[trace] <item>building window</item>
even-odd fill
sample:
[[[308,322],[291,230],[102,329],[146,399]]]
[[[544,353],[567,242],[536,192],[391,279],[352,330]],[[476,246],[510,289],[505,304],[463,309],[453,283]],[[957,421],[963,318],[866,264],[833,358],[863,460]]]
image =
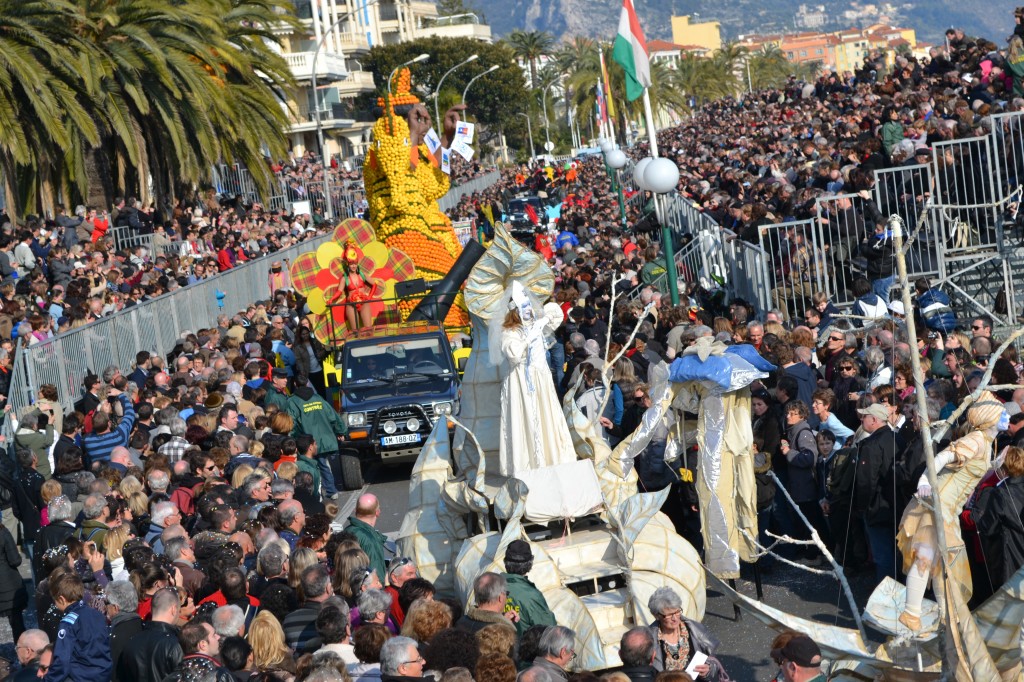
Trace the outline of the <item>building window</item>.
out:
[[[816,55],[821,55],[824,53],[823,50],[824,49],[818,48],[815,52]]]
[[[799,54],[800,54],[800,57],[807,57],[807,51],[805,50],[801,50]]]
[[[787,52],[787,59],[792,60],[794,57],[794,53],[792,52]]]

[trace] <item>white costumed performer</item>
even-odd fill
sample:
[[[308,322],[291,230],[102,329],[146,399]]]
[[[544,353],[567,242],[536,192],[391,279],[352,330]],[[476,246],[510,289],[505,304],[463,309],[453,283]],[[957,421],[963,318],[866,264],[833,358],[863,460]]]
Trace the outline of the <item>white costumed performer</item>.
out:
[[[545,330],[551,331],[561,320],[552,320],[546,315],[537,317],[534,306],[522,285],[514,280],[500,335],[501,369],[501,406],[499,468],[502,475],[513,476],[518,472],[574,461],[576,457],[571,438],[555,389],[551,373],[547,365]]]

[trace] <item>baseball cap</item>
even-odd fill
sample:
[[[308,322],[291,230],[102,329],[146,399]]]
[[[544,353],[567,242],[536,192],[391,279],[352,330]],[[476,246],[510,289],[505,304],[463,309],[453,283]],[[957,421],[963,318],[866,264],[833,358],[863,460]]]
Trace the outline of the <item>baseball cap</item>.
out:
[[[889,420],[889,414],[887,408],[883,405],[879,403],[875,403],[866,408],[858,409],[857,413],[863,416],[873,416],[884,422]]]
[[[273,369],[271,374],[272,378],[287,378],[287,370],[284,368],[273,368]]]
[[[772,652],[774,659],[790,661],[801,667],[815,667],[821,664],[821,651],[817,644],[809,637],[803,634],[796,634],[784,646]],[[815,657],[819,660],[814,661]]]

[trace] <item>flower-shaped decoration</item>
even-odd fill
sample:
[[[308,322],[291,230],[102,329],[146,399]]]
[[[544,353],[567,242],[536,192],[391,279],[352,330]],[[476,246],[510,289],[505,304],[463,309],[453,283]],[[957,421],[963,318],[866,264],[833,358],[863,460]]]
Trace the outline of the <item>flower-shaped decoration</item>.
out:
[[[332,240],[324,243],[314,252],[305,253],[294,260],[291,266],[292,283],[296,291],[307,298],[309,309],[314,316],[313,331],[316,338],[326,345],[331,345],[341,336],[346,328],[345,310],[346,306],[345,274],[348,263],[356,263],[360,276],[369,290],[368,303],[375,324],[398,323],[400,319],[398,307],[394,304],[396,283],[413,278],[415,273],[413,262],[406,254],[377,240],[372,225],[360,219],[351,218],[344,221],[335,229]]]

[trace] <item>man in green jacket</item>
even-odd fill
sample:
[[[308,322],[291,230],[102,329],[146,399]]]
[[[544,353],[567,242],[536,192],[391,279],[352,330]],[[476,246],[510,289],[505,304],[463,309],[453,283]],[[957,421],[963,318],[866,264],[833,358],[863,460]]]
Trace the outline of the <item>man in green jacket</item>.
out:
[[[519,615],[518,620],[514,621],[519,638],[532,626],[537,625],[552,626],[557,624],[554,616],[548,606],[542,593],[526,576],[532,568],[534,559],[529,543],[522,540],[515,540],[506,548],[505,559],[507,594],[505,611],[516,611]]]
[[[356,537],[361,549],[368,555],[370,562],[370,568],[375,570],[378,578],[382,580],[386,577],[385,556],[385,545],[387,538],[375,528],[380,512],[379,500],[375,495],[367,493],[358,498],[354,516],[348,518],[348,528]]]
[[[289,397],[287,393],[287,371],[283,368],[274,368],[271,373],[272,381],[269,385],[265,382],[263,384],[266,389],[266,394],[264,398],[264,406],[276,405],[280,409],[285,410]]]
[[[294,420],[293,435],[306,434],[312,436],[317,444],[318,460],[326,496],[333,497],[338,493],[335,480],[334,471],[339,451],[338,438],[347,434],[347,426],[330,404],[324,401],[308,384],[307,377],[296,374],[293,395],[288,398],[285,408]]]

